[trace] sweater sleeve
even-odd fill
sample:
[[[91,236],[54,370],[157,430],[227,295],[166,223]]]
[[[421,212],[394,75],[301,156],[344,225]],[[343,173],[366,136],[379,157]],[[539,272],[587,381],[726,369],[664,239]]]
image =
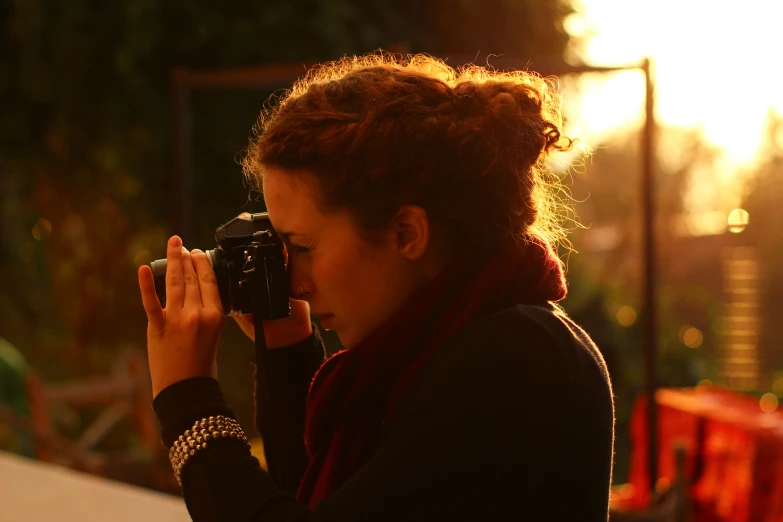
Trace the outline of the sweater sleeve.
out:
[[[280,487],[291,495],[295,495],[308,464],[308,460],[304,440],[305,410],[309,387],[314,375],[325,359],[325,348],[317,327],[313,325],[313,336],[287,348],[268,350],[263,354],[256,354],[258,364],[256,372],[256,425],[264,443],[264,448],[269,473]]]
[[[233,439],[212,440],[209,450],[200,451],[192,457],[182,471],[183,493],[192,520],[231,520],[230,513],[223,510],[221,500],[245,493],[245,500],[232,508],[242,511],[267,504],[278,497],[292,501],[307,465],[307,456],[303,439],[306,398],[313,375],[323,362],[325,349],[317,328],[313,324],[313,336],[288,347],[269,350],[256,360],[265,367],[256,369],[256,423],[263,440],[269,473],[264,472],[245,444]],[[207,377],[194,377],[173,384],[161,391],[152,403],[161,426],[161,437],[164,446],[169,449],[177,438],[199,420],[206,417],[220,415],[236,419],[236,415],[225,399],[217,380]]]

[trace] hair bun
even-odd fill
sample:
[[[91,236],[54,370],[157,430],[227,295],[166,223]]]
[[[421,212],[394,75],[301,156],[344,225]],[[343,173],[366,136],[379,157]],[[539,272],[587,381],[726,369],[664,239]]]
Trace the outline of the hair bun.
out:
[[[540,155],[555,150],[567,150],[571,145],[571,140],[563,140],[558,127],[560,123],[559,118],[553,118],[542,96],[541,90],[526,84],[507,81],[489,81],[484,83],[468,82],[458,84],[454,89],[457,105],[463,114],[470,113],[486,118],[488,127],[502,132],[491,132],[498,138],[504,141],[512,149],[518,149],[520,156],[527,158],[524,164],[533,165],[538,161]]]

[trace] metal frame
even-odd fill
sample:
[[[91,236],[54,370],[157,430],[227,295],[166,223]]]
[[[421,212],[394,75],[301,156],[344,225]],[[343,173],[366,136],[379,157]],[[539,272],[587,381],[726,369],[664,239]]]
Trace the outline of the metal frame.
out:
[[[641,151],[642,175],[640,187],[640,202],[642,207],[643,267],[643,308],[641,312],[644,334],[646,395],[652,399],[648,401],[648,457],[650,476],[650,487],[654,490],[657,479],[657,409],[654,398],[657,386],[656,356],[657,344],[655,216],[655,185],[654,181],[656,125],[654,107],[654,84],[649,57],[637,65],[602,67],[582,65],[543,64],[536,67],[536,71],[544,76],[592,73],[607,73],[632,70],[641,70],[645,78],[645,120],[641,138]],[[190,94],[193,89],[214,89],[287,88],[315,64],[293,64],[206,71],[196,71],[185,68],[177,68],[171,71],[171,84],[173,116],[174,169],[178,197],[174,221],[176,229],[185,240],[191,237],[192,189],[193,176],[191,123],[192,117]],[[498,69],[529,69],[529,60],[499,56],[493,58],[493,66]],[[471,64],[476,58],[464,57],[448,60],[453,64]]]

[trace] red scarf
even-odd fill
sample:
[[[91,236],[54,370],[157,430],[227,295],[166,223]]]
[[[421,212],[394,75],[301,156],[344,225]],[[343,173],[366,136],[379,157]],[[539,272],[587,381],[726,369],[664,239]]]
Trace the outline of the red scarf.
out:
[[[352,349],[339,352],[325,362],[313,378],[307,402],[305,439],[310,462],[298,492],[298,500],[312,508],[336,490],[362,466],[376,449],[381,439],[383,423],[392,418],[417,372],[434,351],[468,323],[488,314],[516,304],[529,304],[562,300],[566,294],[565,278],[559,261],[549,245],[537,238],[526,244],[515,246],[484,261],[462,258],[450,263],[429,283],[413,295],[392,317]]]

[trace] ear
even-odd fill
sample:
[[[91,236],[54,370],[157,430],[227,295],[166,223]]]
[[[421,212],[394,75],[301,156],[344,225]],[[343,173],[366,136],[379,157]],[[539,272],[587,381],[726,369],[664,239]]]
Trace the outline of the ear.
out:
[[[428,217],[426,211],[421,207],[414,205],[403,205],[396,214],[391,227],[394,243],[399,253],[410,260],[415,260],[421,258],[426,251],[430,243],[431,237],[431,229]]]

